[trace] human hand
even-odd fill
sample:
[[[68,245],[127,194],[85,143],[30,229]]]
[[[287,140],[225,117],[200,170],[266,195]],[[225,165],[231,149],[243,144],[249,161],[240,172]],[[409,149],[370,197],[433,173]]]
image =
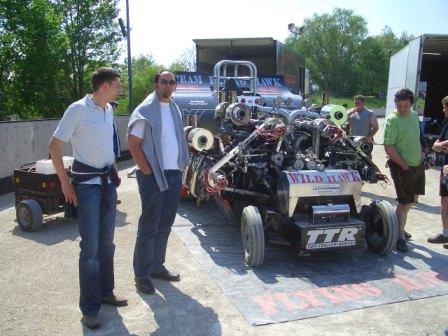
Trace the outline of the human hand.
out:
[[[448,140],[444,140],[446,141],[442,141],[440,144],[441,147],[443,152],[448,153]]]
[[[348,111],[348,116],[351,116],[357,112],[356,108],[350,108]]]
[[[143,175],[147,176],[153,173],[152,169],[149,167],[147,169],[145,168],[146,169],[141,169],[141,171],[143,174]]]
[[[66,203],[70,203],[74,205],[75,206],[77,206],[77,198],[75,190],[72,184],[68,181],[63,181],[65,182],[61,182],[61,186],[63,194],[64,194],[65,200]]]
[[[403,171],[409,172],[410,171],[410,167],[406,164],[405,165],[401,167]]]
[[[444,177],[445,176],[448,175],[448,165],[444,165],[442,169],[442,173]]]

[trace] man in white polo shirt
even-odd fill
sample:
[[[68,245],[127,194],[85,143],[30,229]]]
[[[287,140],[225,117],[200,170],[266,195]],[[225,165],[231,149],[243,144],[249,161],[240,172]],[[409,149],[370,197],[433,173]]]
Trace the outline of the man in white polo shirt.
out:
[[[156,278],[168,281],[180,281],[180,275],[169,271],[164,265],[168,238],[174,221],[180,196],[182,179],[181,171],[188,164],[188,150],[183,130],[182,117],[178,107],[171,98],[176,86],[176,82],[174,74],[168,71],[162,71],[156,75],[154,81],[155,91],[151,94],[135,109],[130,118],[128,128],[128,148],[138,167],[136,175],[142,204],[142,213],[139,220],[133,263],[136,287],[139,292],[150,294],[155,292],[151,278]]]
[[[74,204],[78,208],[79,230],[81,238],[79,264],[80,298],[80,309],[83,315],[81,322],[90,329],[96,329],[101,326],[101,322],[97,316],[102,302],[116,306],[127,306],[127,301],[116,297],[113,292],[114,286],[114,280],[113,259],[115,248],[113,241],[115,224],[117,194],[115,185],[110,181],[114,180],[112,172],[116,172],[113,168],[115,157],[113,149],[113,115],[112,108],[108,102],[114,100],[121,92],[121,82],[120,75],[111,68],[99,68],[93,75],[91,80],[93,92],[68,107],[59,123],[49,144],[49,151],[56,171],[61,182],[62,189],[66,202]],[[75,161],[73,165],[75,186],[71,182],[63,166],[62,153],[63,143],[71,141]]]

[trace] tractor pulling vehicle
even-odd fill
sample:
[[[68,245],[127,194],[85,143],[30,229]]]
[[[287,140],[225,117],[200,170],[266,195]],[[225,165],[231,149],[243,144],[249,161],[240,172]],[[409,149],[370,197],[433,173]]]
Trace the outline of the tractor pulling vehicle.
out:
[[[388,201],[375,200],[369,205],[361,206],[361,190],[363,182],[375,183],[387,180],[370,158],[372,144],[363,138],[350,138],[330,120],[303,108],[293,111],[280,108],[285,102],[277,99],[273,108],[264,106],[262,99],[251,105],[241,102],[237,95],[235,82],[249,84],[243,90],[243,96],[258,97],[257,86],[257,71],[255,65],[248,61],[221,61],[214,67],[213,90],[209,92],[217,102],[215,110],[188,110],[182,106],[186,126],[185,132],[190,151],[190,161],[183,174],[183,184],[190,194],[199,201],[214,199],[227,218],[234,223],[240,223],[245,262],[248,266],[257,267],[263,264],[266,242],[292,246],[303,252],[325,251],[334,249],[366,247],[380,255],[387,255],[394,248],[399,230],[394,210]],[[194,100],[194,93],[190,91],[190,97]]]

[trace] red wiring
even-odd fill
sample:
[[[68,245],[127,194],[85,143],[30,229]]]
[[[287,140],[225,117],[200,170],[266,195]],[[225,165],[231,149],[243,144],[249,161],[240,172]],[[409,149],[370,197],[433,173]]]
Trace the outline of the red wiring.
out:
[[[265,139],[271,141],[277,140],[285,135],[287,130],[286,126],[283,124],[277,124],[273,127],[265,125],[257,126],[256,125],[256,129],[260,136]]]
[[[213,188],[209,183],[209,169],[206,169],[202,176],[205,188],[208,193],[213,195],[218,193],[222,190],[227,187],[228,183],[227,179],[224,175],[220,175],[215,183],[215,185]]]

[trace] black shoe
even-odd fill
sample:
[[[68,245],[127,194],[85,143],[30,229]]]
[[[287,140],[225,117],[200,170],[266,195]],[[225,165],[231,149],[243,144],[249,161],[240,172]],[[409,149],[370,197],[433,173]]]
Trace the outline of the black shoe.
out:
[[[400,251],[401,252],[408,252],[408,248],[405,240],[399,238],[397,241],[396,246],[396,250]]]
[[[115,294],[112,294],[102,299],[101,302],[107,304],[118,307],[124,307],[128,305],[128,304],[127,300],[119,298],[116,297]]]
[[[410,240],[412,237],[413,236],[409,233],[405,231],[404,232],[405,238],[406,240]]]
[[[155,293],[155,289],[153,284],[151,280],[149,279],[147,279],[135,278],[135,283],[137,291],[138,291],[145,294],[153,294]]]
[[[160,271],[151,273],[151,277],[167,281],[178,282],[180,281],[180,275],[176,273],[173,273],[164,268]]]
[[[443,248],[448,249],[448,244],[443,244]]]
[[[441,233],[439,233],[434,236],[428,238],[427,241],[428,243],[441,244],[448,243],[448,237],[445,236]]]
[[[102,325],[97,315],[90,316],[88,315],[83,315],[81,319],[81,323],[86,327],[93,330],[100,328]]]

